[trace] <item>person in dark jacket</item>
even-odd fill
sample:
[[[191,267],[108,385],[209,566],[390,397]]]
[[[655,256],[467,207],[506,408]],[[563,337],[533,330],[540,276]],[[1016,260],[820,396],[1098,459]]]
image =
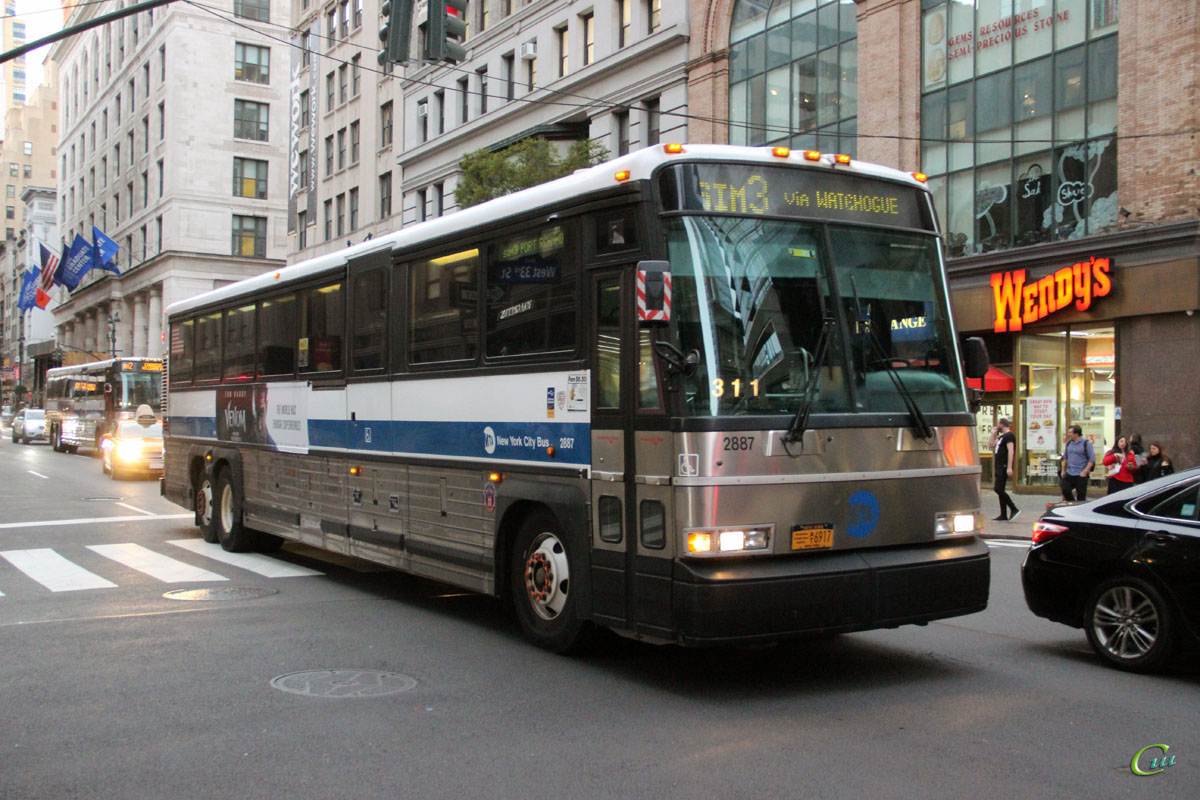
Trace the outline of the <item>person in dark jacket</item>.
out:
[[[1135,483],[1140,483],[1143,481],[1142,474],[1142,469],[1146,462],[1146,457],[1145,450],[1142,443],[1142,436],[1138,433],[1134,433],[1129,437],[1128,448],[1134,455],[1136,463],[1134,470],[1134,477]]]
[[[1151,443],[1145,464],[1139,470],[1141,482],[1152,480],[1175,473],[1173,465],[1163,450],[1160,443]]]

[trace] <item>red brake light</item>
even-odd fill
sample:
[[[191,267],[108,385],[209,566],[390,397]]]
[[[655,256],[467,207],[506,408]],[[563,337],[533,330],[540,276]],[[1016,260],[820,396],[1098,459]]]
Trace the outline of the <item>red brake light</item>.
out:
[[[1042,521],[1037,521],[1033,527],[1032,540],[1032,544],[1038,544],[1056,536],[1066,532],[1068,528],[1064,526]]]

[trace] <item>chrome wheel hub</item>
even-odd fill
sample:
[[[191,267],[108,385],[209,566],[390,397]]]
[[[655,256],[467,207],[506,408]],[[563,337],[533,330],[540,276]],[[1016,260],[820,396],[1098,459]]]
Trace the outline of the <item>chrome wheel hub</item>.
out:
[[[565,549],[557,537],[550,533],[543,533],[537,537],[527,553],[524,569],[524,580],[532,608],[542,619],[553,620],[561,613],[567,602],[569,589],[569,567]]]
[[[1127,586],[1116,586],[1105,592],[1096,603],[1092,624],[1097,639],[1107,652],[1120,659],[1134,659],[1146,655],[1153,647],[1159,636],[1160,619],[1153,603],[1145,594],[1135,588]]]

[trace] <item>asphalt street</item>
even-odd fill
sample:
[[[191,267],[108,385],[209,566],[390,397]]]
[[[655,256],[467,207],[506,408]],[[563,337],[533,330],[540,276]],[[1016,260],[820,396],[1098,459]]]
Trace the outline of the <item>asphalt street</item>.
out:
[[[980,614],[930,624],[757,649],[694,650],[645,645],[602,634],[580,655],[554,657],[525,643],[503,602],[288,543],[280,553],[239,561],[203,544],[187,513],[159,497],[155,481],[110,481],[95,460],[4,440],[0,448],[0,798],[608,798],[1192,797],[1200,778],[1200,734],[1195,723],[1200,675],[1191,664],[1156,677],[1127,674],[1100,665],[1080,632],[1033,617],[1024,606],[1018,570],[1028,544],[1018,538],[993,540],[991,606]],[[1129,762],[1141,748],[1167,743],[1176,764],[1148,778],[1132,775]],[[201,590],[210,599],[172,599],[179,590]],[[1011,526],[1028,531],[1036,514]]]

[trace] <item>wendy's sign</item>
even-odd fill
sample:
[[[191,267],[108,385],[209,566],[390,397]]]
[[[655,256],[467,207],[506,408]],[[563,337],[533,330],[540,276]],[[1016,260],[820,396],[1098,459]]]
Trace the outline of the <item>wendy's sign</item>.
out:
[[[1094,299],[1108,295],[1112,287],[1110,258],[1094,258],[1065,267],[1034,281],[1027,283],[1026,270],[1018,270],[992,274],[990,280],[994,298],[995,320],[994,331],[1000,333],[1019,330],[1073,304],[1080,311],[1088,311]]]

